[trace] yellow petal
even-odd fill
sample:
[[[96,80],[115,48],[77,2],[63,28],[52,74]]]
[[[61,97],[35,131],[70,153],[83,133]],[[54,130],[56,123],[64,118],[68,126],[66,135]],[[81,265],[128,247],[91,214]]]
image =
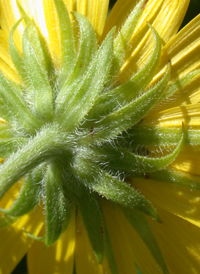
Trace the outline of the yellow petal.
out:
[[[186,221],[163,210],[158,208],[158,212],[162,220],[163,220],[163,224],[159,224],[149,218],[149,222],[151,223],[160,247],[163,251],[163,254],[170,274],[175,274],[179,273],[186,274],[200,274],[200,252],[199,254],[200,246],[200,229],[191,224]]]
[[[155,180],[139,178],[132,178],[132,185],[137,189],[148,199],[152,202],[157,210],[157,205],[162,208],[169,212],[182,218],[199,227],[200,227],[200,192],[192,190],[179,186],[175,186],[169,183],[156,181]],[[190,179],[194,179],[194,177],[187,175]],[[200,183],[199,179],[195,177],[196,181]],[[159,215],[161,219],[162,221],[162,216]]]
[[[92,24],[96,32],[98,37],[100,37],[103,31],[107,15],[108,9],[109,0],[95,0],[97,1],[91,0],[78,0],[76,1],[77,11],[79,12],[86,16]]]
[[[182,123],[184,123],[184,126],[199,129],[200,123],[200,104],[192,104],[190,105],[185,105],[178,107],[171,108],[163,111],[158,112],[154,111],[147,115],[141,123],[149,126],[152,125],[162,127],[177,127],[181,128],[182,127]]]
[[[12,62],[10,56],[9,57],[8,41],[8,36],[5,32],[0,29],[0,59],[4,62],[10,65],[11,66],[12,66]],[[1,66],[1,62],[0,64]]]
[[[18,0],[19,3],[23,9],[27,14],[36,24],[43,36],[50,45],[49,34],[47,28],[45,17],[46,13],[45,12],[45,0]],[[0,15],[2,29],[7,33],[7,36],[9,34],[11,29],[18,19],[22,16],[19,11],[16,0],[1,0],[0,4],[1,16]],[[14,38],[16,45],[20,51],[21,49],[21,40],[24,29],[22,25],[21,24],[15,32]],[[50,1],[49,5],[53,5],[54,4]],[[52,12],[52,9],[49,11]]]
[[[76,273],[79,274],[85,273],[90,274],[102,274],[106,273],[110,274],[107,264],[104,259],[102,266],[98,263],[94,253],[91,245],[86,231],[83,222],[80,212],[78,212],[76,230],[76,240],[75,259]]]
[[[186,12],[187,8],[189,4],[189,0],[180,1],[178,0],[173,1],[169,0],[151,0],[147,2],[140,20],[139,21],[137,27],[132,36],[130,49],[127,53],[128,58],[124,67],[122,73],[119,77],[125,81],[142,66],[143,66],[147,59],[150,55],[154,44],[154,40],[152,35],[150,35],[151,32],[146,22],[148,21],[151,25],[153,25],[160,35],[163,42],[167,43],[171,37],[175,35],[179,28]],[[115,24],[119,29],[124,19],[134,6],[136,1],[127,1],[119,0],[110,15],[106,24],[105,33]],[[119,17],[122,16],[123,20]]]
[[[0,30],[0,69],[3,73],[4,75],[10,79],[11,79],[16,82],[19,82],[19,76],[18,76],[15,68],[10,57],[8,47],[8,36],[6,32],[2,30]]]
[[[0,256],[1,260],[0,265],[0,274],[10,274],[11,272],[19,262],[23,258],[26,253],[32,242],[31,238],[28,237],[21,229],[24,228],[31,233],[38,234],[43,224],[43,217],[39,208],[35,209],[29,214],[20,218],[20,220],[8,227],[1,229],[0,234],[0,241],[1,245],[0,252]]]
[[[47,40],[50,52],[56,66],[60,65],[59,64],[60,54],[60,47],[59,28],[59,23],[55,7],[53,1],[45,0],[43,0],[43,6],[44,10],[45,18],[48,34],[48,38]]]
[[[28,264],[29,274],[36,274],[34,273],[41,274],[45,273],[52,274],[57,274],[64,273],[71,274],[73,273],[74,261],[75,236],[75,210],[74,210],[68,227],[66,231],[62,234],[57,242],[51,246],[47,248],[45,248],[44,244],[40,242],[35,241],[28,252]],[[45,230],[43,230],[43,233],[45,233]],[[42,232],[41,230],[41,234],[43,235]]]
[[[200,15],[195,18],[187,25],[175,36],[169,41],[163,49],[161,59],[160,70],[167,64],[170,59],[172,66],[171,75],[171,80],[176,79],[178,75],[180,77],[196,69],[200,68],[200,41],[199,37],[200,29]]]
[[[44,12],[43,5],[43,1],[39,0],[18,0],[19,3],[31,19],[33,19],[41,31],[42,35],[47,39],[48,39],[48,34],[46,25]]]
[[[0,3],[0,23],[1,27],[7,34],[7,35],[9,34],[11,29],[15,23],[17,19],[21,18],[20,17],[20,14],[15,0],[1,0]]]
[[[114,208],[111,203],[105,203],[104,208],[104,212],[107,226],[112,245],[118,267],[119,273],[128,274],[136,274],[137,272],[135,267],[135,263],[139,267],[142,273],[149,274],[156,273],[154,274],[160,273],[160,271],[152,256],[145,245],[141,239],[124,216],[119,208],[117,207]]]
[[[154,107],[148,114],[150,117],[154,112],[154,114],[160,111],[166,110],[175,107],[183,105],[184,106],[190,104],[195,104],[199,103],[200,99],[200,84],[199,86],[200,80],[200,74],[199,74],[188,82],[185,86],[180,85],[178,80],[177,83],[178,89],[176,93],[170,97]]]
[[[200,160],[200,147],[198,146],[184,146],[179,154],[175,160],[171,165],[170,163],[170,167],[172,167],[185,172],[191,173],[191,174],[199,176],[200,174],[200,170],[199,166]]]
[[[88,17],[89,21],[91,22],[95,29],[97,36],[101,35],[103,30],[107,14],[109,1],[107,0],[101,0],[96,1],[86,0],[77,0],[75,4],[74,1],[63,0],[67,8],[68,12],[77,11],[83,14]],[[58,65],[60,56],[60,42],[59,33],[58,20],[55,8],[53,2],[48,0],[43,0],[43,5],[48,35],[47,34],[48,39],[47,39],[50,51],[56,65]]]
[[[27,241],[24,237],[23,232],[19,231],[13,227],[9,226],[1,230],[0,235],[0,240],[1,244],[0,255],[1,260],[0,271],[1,274],[10,274],[15,267],[18,263],[23,257],[26,253],[31,242],[31,240]]]
[[[21,185],[19,181],[18,183],[14,184],[4,196],[1,200],[0,203],[0,207],[5,208],[9,208],[13,202],[18,196],[21,188],[22,187],[22,183]]]
[[[162,76],[164,72],[164,68],[170,60],[171,62],[171,81],[174,81],[181,77],[186,75],[200,68],[200,41],[199,37],[200,29],[200,15],[195,18],[187,25],[175,36],[170,40],[162,50],[161,63],[159,69],[159,73],[153,78],[152,85]],[[171,96],[167,102],[160,107],[166,108],[177,105],[182,105],[190,103],[196,103],[200,101],[200,85],[199,87],[200,76],[197,76],[190,81],[184,88],[180,86],[179,90],[175,95]]]

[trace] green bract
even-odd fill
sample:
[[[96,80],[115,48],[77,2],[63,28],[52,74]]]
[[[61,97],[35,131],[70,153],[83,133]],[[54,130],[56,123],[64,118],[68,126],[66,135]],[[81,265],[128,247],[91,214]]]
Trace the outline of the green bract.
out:
[[[144,66],[127,82],[118,86],[114,86],[114,79],[124,62],[125,53],[134,28],[142,12],[142,7],[145,1],[141,1],[130,15],[119,33],[115,34],[115,28],[110,31],[99,47],[93,27],[83,15],[73,12],[79,31],[75,36],[71,23],[69,15],[64,4],[61,0],[54,0],[60,25],[61,57],[59,70],[55,68],[43,38],[35,26],[19,6],[23,18],[17,22],[11,31],[9,39],[9,50],[14,65],[21,79],[21,85],[7,79],[0,72],[0,115],[6,122],[0,126],[0,157],[6,158],[0,169],[0,199],[20,178],[24,177],[24,183],[18,198],[9,209],[0,209],[9,217],[1,219],[0,227],[11,223],[34,208],[38,203],[43,202],[45,206],[46,228],[46,235],[41,238],[47,246],[53,244],[67,227],[69,222],[72,207],[76,206],[81,213],[92,246],[98,260],[101,264],[105,255],[108,260],[112,273],[118,273],[101,206],[102,199],[108,199],[115,205],[119,205],[127,218],[150,250],[163,273],[168,273],[158,245],[146,219],[145,214],[161,222],[156,210],[149,201],[126,182],[127,176],[139,176],[151,173],[153,178],[158,178],[162,181],[165,177],[172,182],[174,177],[184,184],[190,186],[191,182],[180,175],[167,172],[164,168],[172,162],[178,155],[185,139],[183,130],[174,130],[150,128],[140,125],[140,121],[150,110],[153,106],[172,94],[176,91],[176,83],[168,84],[170,73],[170,63],[163,77],[155,86],[148,86],[157,70],[161,53],[161,40],[155,29],[149,25],[154,41],[154,48],[150,57]],[[160,158],[154,158],[138,153],[137,146],[166,145],[174,145],[174,151]],[[23,19],[26,23],[22,41],[23,56],[18,52],[13,39],[13,34]],[[187,142],[198,142],[195,132],[189,130]],[[195,76],[194,73],[180,80],[185,83]]]

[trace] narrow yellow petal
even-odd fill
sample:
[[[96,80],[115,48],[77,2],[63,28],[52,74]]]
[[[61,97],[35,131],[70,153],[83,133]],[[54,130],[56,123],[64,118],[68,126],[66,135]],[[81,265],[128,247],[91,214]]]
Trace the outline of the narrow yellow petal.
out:
[[[109,0],[95,0],[97,1],[91,0],[78,0],[76,1],[77,11],[79,12],[86,16],[92,24],[96,32],[98,37],[100,37],[103,31],[107,15],[108,9]]]
[[[132,36],[130,47],[127,53],[128,58],[121,74],[119,77],[124,81],[126,80],[141,67],[142,67],[150,55],[153,47],[154,41],[148,26],[147,23],[148,22],[155,27],[159,34],[163,42],[166,43],[175,35],[179,28],[186,12],[187,8],[189,4],[189,0],[180,1],[178,0],[173,1],[169,0],[149,0],[144,9],[143,14],[140,19],[136,28]],[[116,24],[119,29],[123,21],[127,15],[131,10],[134,6],[136,1],[127,1],[119,0],[110,15],[106,24],[104,36],[112,26]]]
[[[151,125],[163,127],[177,127],[181,128],[183,122],[186,127],[188,127],[197,128],[198,130],[200,123],[200,104],[192,104],[190,105],[185,105],[172,108],[161,111],[153,111],[145,117],[143,121],[142,120],[142,124],[150,126]]]
[[[189,0],[180,1],[178,0],[173,1],[169,0],[159,1],[153,0],[155,1],[148,1],[144,11],[143,15],[133,36],[131,46],[129,52],[127,53],[128,57],[126,66],[123,70],[123,75],[131,70],[136,72],[138,68],[142,67],[151,54],[154,42],[150,33],[149,28],[146,22],[149,22],[156,29],[165,45],[176,33],[181,24],[189,4]]]
[[[8,37],[9,34],[13,26],[21,17],[21,15],[17,6],[17,1],[15,0],[1,0],[0,3],[0,24],[2,29]],[[22,48],[22,40],[21,42],[22,35],[24,28],[22,24],[20,24],[20,25],[16,30],[14,34],[14,40],[17,47],[20,51]]]
[[[130,0],[126,1],[122,0],[118,0],[112,9],[109,15],[105,25],[104,31],[102,35],[102,39],[104,39],[113,26],[115,26],[117,27],[117,31],[119,30],[126,19],[128,14],[132,11],[138,1],[134,0]]]
[[[34,274],[36,273],[41,274],[46,273],[51,274],[55,274],[66,273],[71,274],[73,273],[74,261],[75,236],[75,210],[74,210],[68,227],[66,231],[62,234],[58,241],[53,245],[47,248],[45,248],[44,244],[40,242],[34,242],[29,251],[28,252],[28,264],[29,274]],[[41,233],[41,237],[45,232],[45,228]]]
[[[0,29],[0,57],[2,61],[10,65],[11,66],[12,66],[12,62],[10,56],[9,57],[8,41],[8,36],[5,32]],[[1,62],[0,64],[1,66]]]
[[[200,174],[200,170],[199,166],[200,160],[200,150],[199,146],[193,146],[195,147],[189,146],[184,146],[179,154],[175,160],[171,165],[170,163],[170,167],[176,168],[176,169],[199,176]]]
[[[173,108],[179,106],[184,106],[190,104],[195,104],[199,103],[200,99],[200,84],[199,86],[200,78],[200,74],[193,78],[186,84],[184,86],[180,84],[179,85],[180,81],[181,80],[173,81],[174,84],[176,82],[178,88],[176,92],[171,96],[170,97],[154,107],[149,113],[148,115],[150,116],[160,111],[162,111]]]
[[[170,59],[171,62],[171,81],[175,81],[179,78],[184,76],[200,68],[200,41],[199,37],[200,29],[200,15],[195,18],[187,25],[174,37],[169,41],[163,49],[161,58],[161,62],[158,74],[154,78],[152,84],[156,82],[162,76],[164,72],[164,68]],[[195,76],[185,87],[180,87],[176,94],[170,97],[168,101],[160,105],[164,109],[178,105],[184,105],[190,103],[194,104],[200,102],[200,85],[199,87],[200,76]]]
[[[13,64],[11,58],[9,54],[8,43],[8,36],[6,32],[2,30],[0,30],[0,69],[6,77],[16,82],[20,82],[19,77]]]
[[[180,186],[174,186],[170,183],[155,181],[156,180],[137,178],[132,178],[132,185],[142,193],[146,198],[150,200],[157,209],[157,205],[162,208],[169,212],[182,218],[199,227],[200,227],[200,209],[199,211],[200,205],[200,192],[191,190]],[[195,177],[187,175],[191,180]],[[200,180],[196,177],[194,179],[200,183]],[[162,216],[159,215],[163,222]],[[164,224],[167,225],[167,223]]]
[[[156,273],[154,274],[160,273],[160,271],[152,256],[148,250],[144,243],[130,224],[124,216],[119,208],[117,207],[114,208],[112,204],[106,202],[104,205],[104,212],[107,226],[112,245],[119,271],[119,273],[128,274],[136,274],[135,263],[139,267],[142,273],[149,274]]]
[[[48,34],[48,38],[47,40],[50,52],[56,66],[60,65],[59,64],[60,52],[60,47],[59,28],[59,23],[55,7],[53,1],[45,0],[43,0],[43,6],[44,10],[45,18]]]
[[[23,257],[26,253],[31,242],[32,241],[28,239],[25,239],[23,232],[19,231],[13,227],[9,226],[1,230],[0,237],[1,246],[0,255],[1,260],[0,269],[0,274],[10,274],[15,267],[18,263]]]
[[[149,219],[155,233],[156,237],[165,257],[166,263],[169,269],[169,273],[172,274],[182,273],[183,274],[200,274],[200,256],[199,252],[200,248],[200,229],[191,224],[186,221],[163,210],[158,208],[158,212],[163,222],[163,225],[159,225],[159,224]]]
[[[27,215],[22,217],[19,221],[8,227],[1,229],[0,234],[0,243],[1,241],[0,256],[1,260],[0,267],[0,274],[10,274],[15,267],[24,256],[26,253],[32,242],[32,239],[28,237],[22,229],[24,228],[31,233],[38,234],[43,224],[43,217],[39,208]]]
[[[13,202],[18,196],[21,188],[22,187],[22,183],[21,185],[19,181],[18,183],[14,184],[4,196],[1,200],[0,203],[0,207],[5,208],[9,208]]]
[[[169,41],[163,49],[161,58],[160,71],[170,60],[172,65],[171,76],[171,80],[176,79],[178,75],[180,77],[196,69],[200,68],[200,41],[199,37],[200,29],[200,14],[195,18],[187,25],[175,36]]]
[[[12,69],[5,61],[0,58],[0,69],[4,74],[9,79],[17,83],[21,82],[20,81],[18,74],[13,70]]]
[[[101,265],[98,263],[92,248],[86,231],[83,222],[80,212],[78,212],[76,228],[76,240],[75,257],[76,273],[79,274],[85,273],[90,274],[102,274],[107,273],[109,274],[109,272],[104,271],[104,263]]]
[[[19,9],[18,11],[17,5],[15,0],[1,0],[0,3],[0,24],[2,29],[8,34],[9,34],[11,29],[17,20],[18,19],[20,18]]]
[[[42,35],[47,39],[48,38],[48,34],[46,25],[44,12],[43,5],[43,1],[39,0],[18,0],[19,3],[31,19],[33,19],[41,31]]]

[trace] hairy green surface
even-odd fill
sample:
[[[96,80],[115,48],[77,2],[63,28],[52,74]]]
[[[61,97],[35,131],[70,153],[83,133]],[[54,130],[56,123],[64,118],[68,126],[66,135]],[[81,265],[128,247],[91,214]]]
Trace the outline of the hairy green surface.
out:
[[[132,176],[144,176],[149,173],[156,179],[168,178],[171,183],[176,178],[179,183],[187,187],[193,184],[183,175],[171,173],[165,169],[177,156],[184,144],[198,144],[197,132],[193,130],[187,131],[187,139],[184,129],[166,129],[141,126],[140,122],[154,106],[177,91],[176,83],[169,84],[170,68],[169,64],[163,77],[155,86],[148,87],[158,68],[161,54],[161,40],[155,29],[149,25],[153,34],[154,46],[151,56],[140,70],[127,82],[115,87],[113,82],[119,70],[125,61],[125,53],[132,33],[141,15],[144,1],[140,1],[130,14],[119,33],[115,34],[115,27],[110,31],[102,44],[98,45],[93,27],[83,15],[73,12],[79,32],[77,37],[74,33],[68,12],[63,1],[54,0],[60,26],[61,62],[59,70],[55,68],[43,38],[35,26],[19,6],[20,11],[24,19],[19,20],[12,29],[9,38],[9,48],[11,57],[21,80],[21,84],[17,84],[7,79],[0,72],[0,116],[7,121],[0,127],[0,157],[7,159],[0,167],[0,199],[20,179],[24,176],[24,184],[17,199],[10,208],[1,210],[5,215],[0,222],[0,227],[11,224],[19,217],[27,213],[40,203],[44,204],[46,223],[46,235],[40,239],[48,246],[54,243],[66,229],[70,220],[72,207],[76,206],[81,213],[94,252],[100,264],[106,255],[113,274],[118,272],[102,209],[102,200],[106,199],[120,206],[124,214],[147,246],[163,273],[168,273],[161,251],[145,217],[146,214],[161,222],[155,208],[147,199],[126,182],[126,178]],[[27,23],[22,39],[23,56],[18,52],[12,36],[22,20]],[[172,152],[159,158],[148,156],[148,146],[162,146],[174,146]],[[179,84],[187,84],[199,71],[182,78]],[[138,152],[137,145],[141,145],[147,150],[147,155]]]

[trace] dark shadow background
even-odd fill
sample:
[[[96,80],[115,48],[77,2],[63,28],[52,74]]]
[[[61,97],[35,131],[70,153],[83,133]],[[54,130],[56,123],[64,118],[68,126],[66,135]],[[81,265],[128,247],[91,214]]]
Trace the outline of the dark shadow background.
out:
[[[189,7],[183,22],[181,28],[183,27],[196,16],[200,13],[200,0],[191,0]],[[26,257],[26,255],[11,274],[27,274]],[[111,9],[113,5],[114,5],[116,1],[114,0],[110,0],[110,4],[109,9]],[[75,272],[73,273],[75,274]]]

